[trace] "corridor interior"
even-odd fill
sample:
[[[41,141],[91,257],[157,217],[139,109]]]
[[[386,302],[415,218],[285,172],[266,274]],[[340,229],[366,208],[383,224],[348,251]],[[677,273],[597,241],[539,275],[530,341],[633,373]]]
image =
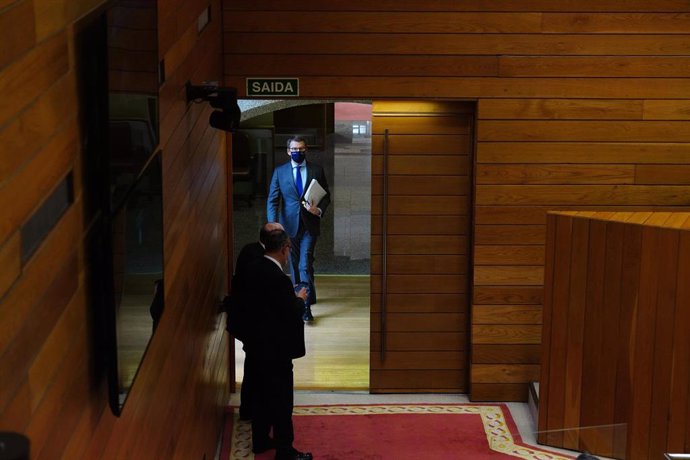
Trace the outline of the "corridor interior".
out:
[[[303,390],[369,391],[369,277],[365,275],[321,275],[316,277],[316,284],[319,295],[317,304],[312,307],[315,320],[305,327],[306,356],[294,361],[295,389]],[[236,381],[241,384],[243,373],[244,354],[241,342],[235,341],[235,357]]]
[[[266,195],[273,168],[286,160],[285,143],[288,133],[305,135],[309,140],[308,160],[319,162],[326,171],[333,199],[322,226],[322,233],[316,247],[314,264],[318,302],[311,307],[316,321],[305,326],[306,356],[294,361],[295,405],[344,404],[426,403],[470,403],[466,394],[369,394],[370,328],[371,148],[371,104],[350,104],[349,110],[339,110],[337,102],[333,113],[328,114],[328,104],[279,110],[243,124],[239,132],[245,132],[249,147],[248,157],[249,165],[240,175],[250,171],[249,184],[246,177],[234,179],[233,214],[234,255],[246,244],[257,240],[259,227],[264,223],[266,214]],[[527,403],[506,403],[524,442],[536,446],[536,424]],[[236,391],[231,395],[230,406],[239,407],[244,358],[241,342],[235,341],[235,371]],[[333,130],[319,128],[320,121],[333,122]],[[575,457],[578,453],[553,448],[552,450]],[[323,109],[324,118],[314,125],[304,121],[318,119]]]

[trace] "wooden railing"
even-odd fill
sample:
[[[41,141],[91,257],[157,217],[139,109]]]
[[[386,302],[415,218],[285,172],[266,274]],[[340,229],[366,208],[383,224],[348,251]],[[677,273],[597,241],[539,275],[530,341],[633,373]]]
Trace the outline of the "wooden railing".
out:
[[[690,445],[690,333],[690,214],[653,212],[564,212],[548,214],[539,416],[539,443],[623,459],[659,459],[666,452],[687,452]]]

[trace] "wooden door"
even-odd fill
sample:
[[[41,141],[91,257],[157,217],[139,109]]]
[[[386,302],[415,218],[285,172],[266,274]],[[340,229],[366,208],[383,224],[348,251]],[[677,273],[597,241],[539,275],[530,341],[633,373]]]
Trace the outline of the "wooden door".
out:
[[[466,102],[413,101],[374,101],[373,106],[372,127],[372,239],[370,392],[374,393],[391,392],[467,392],[469,365],[468,343],[471,191],[472,139],[475,104]]]

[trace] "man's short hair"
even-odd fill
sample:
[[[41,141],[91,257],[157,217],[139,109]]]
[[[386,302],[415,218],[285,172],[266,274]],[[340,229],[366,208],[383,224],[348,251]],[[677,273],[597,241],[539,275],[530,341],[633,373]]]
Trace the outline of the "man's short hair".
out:
[[[269,223],[265,224],[261,227],[259,236],[259,240],[262,244],[266,245],[266,242],[270,233],[270,228]]]
[[[277,222],[266,222],[260,229],[259,237],[259,241],[265,246],[266,240],[271,230],[283,228],[281,224]]]
[[[300,143],[304,143],[305,147],[307,146],[307,142],[305,138],[301,136],[297,135],[290,137],[287,141],[287,147],[289,148],[291,143],[294,142]]]
[[[289,244],[289,238],[285,230],[281,229],[275,229],[267,232],[266,238],[264,242],[265,250],[266,253],[274,252],[278,251],[284,247],[284,246]]]

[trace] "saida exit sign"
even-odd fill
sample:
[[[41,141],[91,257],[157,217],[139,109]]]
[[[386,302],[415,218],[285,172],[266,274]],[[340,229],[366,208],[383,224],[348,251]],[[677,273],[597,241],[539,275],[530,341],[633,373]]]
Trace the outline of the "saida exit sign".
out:
[[[299,96],[299,78],[246,78],[246,93],[248,97],[273,97],[278,96],[283,97],[290,96],[294,97]]]

